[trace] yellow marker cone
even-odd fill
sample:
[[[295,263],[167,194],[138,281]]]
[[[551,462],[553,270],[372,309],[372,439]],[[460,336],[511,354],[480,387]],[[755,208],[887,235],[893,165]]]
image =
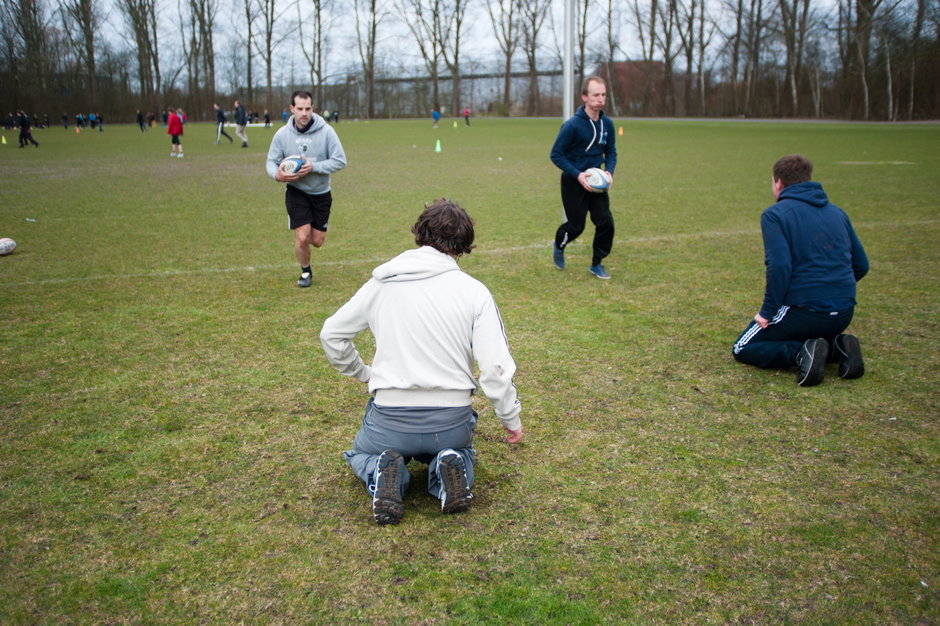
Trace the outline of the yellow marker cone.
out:
[[[5,136],[0,136],[1,139],[2,137],[2,144],[5,145],[7,144],[7,142],[5,138]]]
[[[623,129],[624,128],[620,127],[618,129],[618,135],[621,136],[623,135]]]
[[[436,142],[435,152],[439,153],[442,152],[440,139],[439,141],[439,138]]]
[[[453,127],[456,128],[458,127],[458,124],[456,120],[453,123]]]

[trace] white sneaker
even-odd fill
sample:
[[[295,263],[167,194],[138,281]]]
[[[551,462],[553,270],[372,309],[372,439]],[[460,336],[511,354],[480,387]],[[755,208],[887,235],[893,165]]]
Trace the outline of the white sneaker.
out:
[[[439,452],[437,472],[441,485],[441,492],[440,499],[442,512],[446,514],[462,512],[470,508],[473,497],[468,484],[468,478],[466,472],[465,461],[461,455],[452,449],[447,449]]]
[[[179,153],[178,154],[178,158],[183,158],[184,156],[185,155],[181,152]]]
[[[171,152],[170,155],[172,157],[176,157],[176,153],[175,152]]]

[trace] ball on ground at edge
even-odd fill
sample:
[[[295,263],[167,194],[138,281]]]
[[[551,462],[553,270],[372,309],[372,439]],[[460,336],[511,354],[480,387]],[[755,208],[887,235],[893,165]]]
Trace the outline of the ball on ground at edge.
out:
[[[585,171],[588,175],[587,182],[594,192],[600,193],[608,190],[610,185],[610,179],[607,172],[598,168],[590,168]]]
[[[0,256],[5,256],[11,254],[16,248],[17,244],[13,239],[9,238],[0,238]]]
[[[284,158],[279,165],[279,168],[282,173],[289,174],[294,174],[303,166],[305,161],[304,158],[298,155],[292,155]]]

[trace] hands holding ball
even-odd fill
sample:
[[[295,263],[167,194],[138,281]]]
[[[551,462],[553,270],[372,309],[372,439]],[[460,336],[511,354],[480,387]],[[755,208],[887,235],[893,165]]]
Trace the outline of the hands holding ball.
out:
[[[612,182],[612,175],[605,171],[599,168],[589,168],[579,176],[579,180],[583,186],[591,192],[600,193],[608,191]]]
[[[295,181],[304,176],[312,171],[312,166],[304,157],[297,155],[292,155],[286,157],[280,162],[276,179],[280,182],[288,182]]]

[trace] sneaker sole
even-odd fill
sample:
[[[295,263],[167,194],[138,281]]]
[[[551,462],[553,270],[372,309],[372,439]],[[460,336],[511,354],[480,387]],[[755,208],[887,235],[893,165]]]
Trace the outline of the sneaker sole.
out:
[[[440,469],[445,497],[442,501],[442,513],[449,514],[463,512],[470,508],[473,496],[467,485],[465,472],[456,461],[450,457],[441,461],[439,465]]]
[[[859,378],[864,375],[865,370],[859,340],[853,335],[843,335],[834,342],[834,344],[840,356],[839,363],[839,376],[843,379],[854,379]]]
[[[799,386],[814,386],[820,384],[824,377],[824,370],[828,353],[828,347],[826,341],[821,339],[815,339],[812,344],[811,363],[805,374],[802,373],[802,366],[797,381]],[[801,351],[805,349],[805,347],[801,347]]]
[[[399,453],[392,451],[381,454],[376,468],[380,475],[381,487],[377,480],[372,506],[374,519],[379,525],[397,524],[401,521],[404,511],[403,503],[400,492],[400,486],[402,477],[403,459]]]

